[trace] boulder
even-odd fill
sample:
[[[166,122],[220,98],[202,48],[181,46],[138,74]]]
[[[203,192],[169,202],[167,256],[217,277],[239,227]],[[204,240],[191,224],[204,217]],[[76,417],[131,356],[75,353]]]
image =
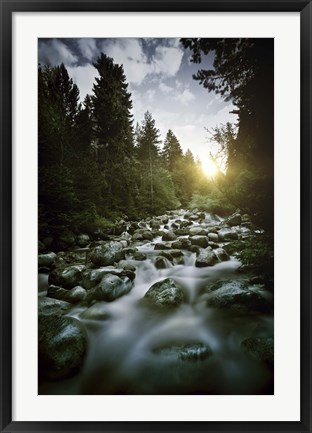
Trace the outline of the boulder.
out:
[[[226,223],[230,226],[237,226],[241,224],[242,220],[241,214],[240,213],[236,213],[227,218]]]
[[[99,301],[106,301],[110,302],[126,294],[131,290],[133,285],[131,281],[128,277],[124,276],[119,277],[118,275],[108,274],[103,277],[98,285],[92,289],[88,290],[86,301],[89,303],[94,300]]]
[[[164,232],[162,238],[163,241],[172,241],[176,240],[177,236],[176,235],[173,231],[167,231],[169,232]]]
[[[83,248],[87,246],[90,242],[90,238],[88,234],[79,234],[76,238],[75,242],[79,247]]]
[[[207,306],[219,308],[225,308],[240,311],[253,311],[265,313],[270,313],[272,310],[272,304],[258,293],[249,289],[248,285],[245,281],[239,280],[230,280],[228,281],[220,281],[216,283],[208,289],[210,292],[207,301]]]
[[[227,261],[231,258],[229,256],[224,249],[219,247],[219,248],[214,249],[213,251],[219,260],[220,261]]]
[[[84,272],[82,279],[82,286],[87,290],[88,290],[96,286],[102,279],[105,275],[112,274],[121,277],[127,277],[131,280],[134,280],[135,276],[135,272],[131,270],[120,268],[116,268],[111,266],[109,267],[102,267],[98,269],[90,270]]]
[[[91,261],[97,266],[107,266],[112,265],[116,262],[118,262],[123,259],[125,254],[123,250],[123,246],[120,242],[114,241],[110,241],[112,242],[105,243],[101,245],[96,247],[92,252],[90,256]]]
[[[194,226],[189,229],[189,232],[190,236],[206,236],[208,235],[208,231],[207,228],[205,228],[198,226]]]
[[[48,288],[47,292],[47,296],[51,298],[68,302],[73,304],[78,303],[82,301],[86,298],[86,294],[87,294],[86,290],[80,286],[77,286],[69,290],[56,286],[52,285],[51,284]]]
[[[38,266],[40,267],[51,268],[54,264],[57,256],[56,255],[54,252],[49,252],[51,253],[39,254],[38,257]]]
[[[209,241],[216,242],[218,242],[219,239],[218,234],[210,232],[209,234],[208,232],[208,237]]]
[[[64,314],[71,308],[71,304],[70,303],[54,299],[48,297],[44,297],[40,296],[39,298],[38,296],[38,314],[39,316],[44,315],[44,316],[53,315],[60,315]]]
[[[273,367],[274,361],[274,342],[273,338],[263,337],[251,337],[241,342],[241,346],[245,353],[246,353],[251,357],[255,359],[266,363]]]
[[[167,278],[152,285],[149,289],[144,296],[144,300],[148,301],[148,303],[154,306],[161,308],[174,308],[179,306],[184,300],[184,294],[183,290],[180,285],[170,278]]]
[[[206,248],[208,245],[208,237],[206,236],[191,236],[189,239],[192,245],[197,245],[203,248]]]
[[[152,351],[155,353],[164,356],[173,357],[180,360],[187,361],[201,361],[206,359],[212,355],[212,349],[207,344],[199,343],[194,343],[180,344],[167,346],[156,348]]]
[[[216,255],[211,249],[211,247],[204,248],[206,249],[201,250],[197,258],[196,259],[195,266],[198,267],[203,267],[212,266],[218,263],[218,259]]]
[[[189,239],[185,238],[179,238],[179,239],[172,243],[172,245],[171,245],[173,249],[179,249],[177,250],[185,249],[189,249],[189,248],[191,245],[191,241]]]
[[[78,372],[82,367],[87,347],[87,334],[83,325],[77,320],[71,317],[43,315],[39,316],[38,325],[38,360],[39,374],[48,379],[64,379]]]
[[[131,264],[128,260],[122,260],[118,263],[117,267],[124,270],[134,272],[136,271],[136,267]]]
[[[168,268],[172,265],[168,259],[164,257],[160,256],[157,256],[154,263],[156,268],[159,269],[163,269]]]
[[[146,260],[147,257],[145,253],[138,251],[136,252],[135,252],[133,256],[134,260],[141,261]]]
[[[153,240],[153,236],[152,231],[145,229],[140,229],[135,231],[132,237],[132,240],[135,241],[149,240],[149,241]]]
[[[76,265],[64,268],[58,268],[52,271],[49,276],[48,281],[50,285],[60,286],[65,288],[70,289],[80,284],[82,277],[82,273],[86,266],[80,265]]]
[[[226,241],[237,240],[238,238],[238,233],[234,230],[230,228],[224,228],[218,231],[218,233],[219,239],[222,241]]]
[[[156,243],[154,247],[154,250],[169,250],[170,248],[171,247],[163,243]]]

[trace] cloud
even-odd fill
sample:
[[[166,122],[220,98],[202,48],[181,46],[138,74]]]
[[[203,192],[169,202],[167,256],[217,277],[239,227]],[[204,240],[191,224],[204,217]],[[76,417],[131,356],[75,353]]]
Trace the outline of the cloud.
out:
[[[97,57],[99,53],[98,50],[96,43],[96,40],[92,38],[82,38],[77,41],[80,51],[84,58],[90,61],[93,61],[95,57]]]
[[[121,38],[112,40],[105,40],[102,45],[102,51],[114,59],[114,62],[123,65],[127,80],[131,84],[140,85],[148,75],[158,74],[164,77],[172,77],[177,73],[181,65],[183,54],[182,49],[174,46],[168,46],[160,45],[156,46],[157,39],[148,39],[147,44],[149,47],[149,56],[144,52],[142,40],[133,38]]]
[[[171,94],[170,93],[174,92],[174,88],[171,87],[166,85],[166,84],[162,82],[159,84],[159,88],[163,93],[167,94]]]
[[[71,67],[67,67],[68,72],[70,76],[77,85],[80,91],[80,100],[83,101],[86,95],[92,93],[92,88],[95,81],[95,77],[99,77],[98,71],[90,64],[83,66]]]
[[[56,66],[63,63],[67,66],[72,66],[78,62],[78,57],[74,54],[72,52],[67,45],[65,45],[61,40],[53,39],[46,42],[44,41],[39,41],[39,45],[38,52],[39,63],[46,64],[52,66]]]
[[[178,72],[181,65],[183,54],[182,49],[174,47],[157,46],[152,61],[154,72],[163,74],[166,76],[170,77],[174,76]]]
[[[195,97],[193,93],[187,88],[182,92],[180,93],[176,96],[176,99],[182,103],[182,104],[186,105],[191,101],[195,99]]]

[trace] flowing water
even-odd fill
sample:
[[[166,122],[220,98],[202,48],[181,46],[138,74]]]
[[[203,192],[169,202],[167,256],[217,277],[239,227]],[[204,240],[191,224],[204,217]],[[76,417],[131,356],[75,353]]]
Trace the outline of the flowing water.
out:
[[[273,335],[273,316],[258,313],[238,314],[226,309],[207,308],[205,287],[220,279],[238,279],[247,277],[235,272],[241,264],[232,257],[229,261],[222,262],[211,267],[199,268],[195,267],[196,254],[184,251],[184,265],[173,265],[165,269],[156,269],[153,263],[155,255],[160,251],[154,251],[154,244],[161,239],[157,238],[150,242],[140,246],[138,250],[147,254],[147,259],[143,261],[129,261],[137,267],[133,289],[126,295],[112,302],[101,302],[100,306],[107,315],[106,320],[87,320],[80,317],[83,309],[75,306],[69,314],[80,319],[86,326],[89,337],[89,346],[83,369],[78,375],[66,380],[55,382],[44,382],[39,384],[39,394],[269,394],[273,393],[273,372],[271,367],[248,356],[241,348],[241,342],[248,337],[269,337]],[[174,278],[184,288],[186,295],[186,302],[179,307],[168,311],[159,311],[145,307],[140,301],[151,285],[168,277]],[[210,346],[213,354],[205,359],[191,360],[180,359],[171,352],[159,352],[158,348],[177,346],[191,343],[200,343]],[[47,284],[47,276],[40,274],[39,294],[44,295]],[[254,288],[261,291],[264,296],[270,297],[272,295],[260,288]]]

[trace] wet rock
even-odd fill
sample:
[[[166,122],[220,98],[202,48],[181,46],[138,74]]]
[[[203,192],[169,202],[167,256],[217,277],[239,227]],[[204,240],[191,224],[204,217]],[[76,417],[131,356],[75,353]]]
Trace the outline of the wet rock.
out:
[[[88,290],[86,301],[89,303],[94,300],[99,301],[106,301],[110,302],[126,294],[131,290],[133,285],[131,280],[128,277],[124,276],[119,277],[118,275],[108,274],[103,277],[98,285],[92,289]]]
[[[56,255],[54,252],[50,252],[50,253],[43,254],[39,254],[38,257],[38,266],[40,267],[51,268],[53,265],[55,261],[57,256]]]
[[[136,271],[136,267],[132,265],[129,261],[125,260],[121,260],[118,264],[118,268],[128,271],[134,272]]]
[[[71,317],[53,316],[39,316],[38,325],[38,352],[39,374],[48,379],[63,379],[77,373],[82,367],[87,347],[87,334],[83,325],[77,320]]]
[[[235,230],[228,228],[224,228],[218,231],[218,233],[219,239],[222,241],[226,241],[237,240],[238,238],[238,234]]]
[[[65,288],[70,289],[80,284],[82,277],[82,272],[86,267],[82,265],[76,265],[64,268],[58,268],[54,270],[50,273],[48,281],[50,285],[60,286]]]
[[[208,232],[208,237],[209,241],[216,242],[218,242],[219,238],[218,234],[210,232],[209,234]]]
[[[192,245],[197,245],[203,248],[206,248],[208,245],[208,237],[206,236],[191,236],[189,239]]]
[[[173,231],[168,231],[163,234],[162,239],[164,241],[172,241],[176,240],[177,236],[176,235]]]
[[[80,234],[76,237],[76,241],[75,242],[79,247],[83,248],[87,246],[90,242],[90,238],[88,234]]]
[[[132,239],[132,236],[127,232],[123,232],[121,235],[121,239],[127,241],[128,244]]]
[[[180,250],[183,249],[188,249],[191,245],[191,241],[189,239],[185,238],[181,238],[176,241],[172,243],[172,248]]]
[[[242,220],[241,214],[240,213],[236,213],[227,218],[226,223],[230,226],[237,226],[241,224]]]
[[[47,296],[54,299],[60,300],[74,304],[82,301],[86,298],[86,294],[87,294],[86,290],[80,286],[77,286],[69,290],[56,286],[52,285],[51,284],[48,288],[47,292]]]
[[[174,232],[175,235],[178,236],[185,236],[189,234],[189,229],[187,228],[178,228],[180,229],[175,229]]]
[[[46,316],[51,315],[60,315],[64,314],[71,308],[71,304],[70,303],[54,299],[48,297],[44,297],[40,296],[39,298],[38,296],[38,314],[39,316],[44,315]]]
[[[274,342],[273,338],[259,337],[250,337],[242,342],[241,345],[242,349],[250,356],[255,359],[266,363],[273,367],[274,361]]]
[[[156,243],[154,247],[154,250],[169,250],[171,247],[163,243]]]
[[[74,304],[77,303],[81,302],[86,298],[87,292],[83,287],[79,286],[75,286],[75,287],[67,291],[67,295],[65,299],[66,301]]]
[[[138,229],[140,230],[136,230],[132,237],[132,240],[135,241],[149,240],[151,241],[153,239],[153,235],[151,231],[146,229]]]
[[[216,255],[211,249],[212,248],[208,247],[202,250],[201,250],[196,260],[195,265],[197,267],[203,267],[212,266],[218,263],[218,259]]]
[[[172,265],[168,259],[164,257],[160,256],[157,256],[154,263],[156,268],[159,269],[164,269],[168,268]]]
[[[182,289],[171,277],[156,283],[150,287],[148,291],[145,293],[144,300],[148,301],[151,304],[161,308],[171,308],[178,307],[184,300],[184,294]]]
[[[159,254],[161,255],[168,258],[170,261],[173,258],[177,258],[183,256],[183,252],[178,249],[171,249],[169,250],[163,251]]]
[[[229,256],[223,248],[218,248],[214,250],[215,255],[216,255],[221,262],[223,261],[227,261],[231,258]]]
[[[189,247],[189,251],[193,252],[191,253],[196,253],[197,257],[200,253],[201,249],[202,248],[197,245],[192,245]]]
[[[94,249],[90,256],[91,261],[97,266],[107,266],[112,265],[116,262],[118,262],[123,259],[125,254],[123,250],[123,245],[119,242],[115,241],[111,241],[111,242],[103,244],[99,246]]]
[[[207,344],[199,343],[190,343],[186,344],[180,344],[163,347],[156,348],[152,351],[155,353],[164,356],[173,357],[180,360],[189,361],[201,361],[206,359],[213,354],[212,349]]]
[[[133,256],[134,260],[141,261],[146,260],[147,257],[145,253],[138,251],[136,252],[135,252]]]
[[[189,229],[189,232],[190,236],[206,236],[208,235],[208,231],[207,228],[205,228],[198,226],[194,226]]]
[[[132,281],[135,277],[135,272],[131,270],[120,268],[111,267],[111,266],[109,267],[102,267],[98,269],[88,270],[83,273],[82,281],[81,285],[87,290],[89,290],[97,285],[102,279],[105,275],[112,274],[121,277],[128,277]]]
[[[81,313],[79,317],[86,320],[107,320],[111,317],[109,313],[105,310],[107,310],[107,306],[106,302],[96,302],[96,303],[87,309],[82,313]]]
[[[272,307],[271,303],[258,293],[250,289],[245,281],[237,280],[232,280],[228,281],[220,281],[209,288],[210,292],[209,296],[207,300],[207,305],[218,308],[224,308],[241,311],[253,311],[265,313],[269,313],[272,311]]]

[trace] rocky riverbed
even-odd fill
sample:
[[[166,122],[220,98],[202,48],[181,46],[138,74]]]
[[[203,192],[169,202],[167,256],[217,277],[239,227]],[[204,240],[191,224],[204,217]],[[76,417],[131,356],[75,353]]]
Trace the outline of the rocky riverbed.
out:
[[[111,233],[96,232],[91,236],[84,234],[64,237],[53,252],[51,239],[39,241],[39,295],[38,300],[39,394],[273,394],[273,288],[263,277],[245,274],[240,271],[240,264],[232,250],[233,241],[250,237],[255,230],[248,217],[237,212],[225,219],[204,212],[177,210],[164,215],[138,222],[120,222]]]

